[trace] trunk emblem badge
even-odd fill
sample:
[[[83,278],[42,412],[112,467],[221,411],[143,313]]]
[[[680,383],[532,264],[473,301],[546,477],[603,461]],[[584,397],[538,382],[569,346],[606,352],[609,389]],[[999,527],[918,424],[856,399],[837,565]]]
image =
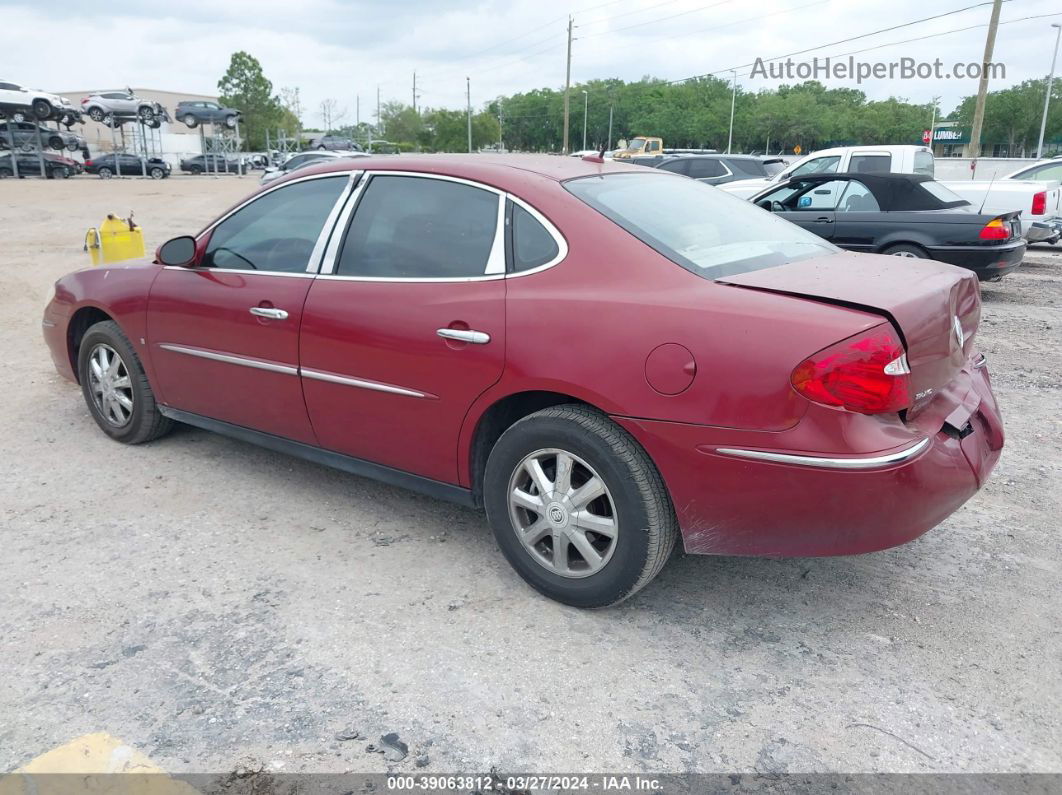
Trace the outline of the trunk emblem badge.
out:
[[[953,319],[953,325],[956,338],[960,349],[964,347],[965,337],[961,322],[957,314]]]

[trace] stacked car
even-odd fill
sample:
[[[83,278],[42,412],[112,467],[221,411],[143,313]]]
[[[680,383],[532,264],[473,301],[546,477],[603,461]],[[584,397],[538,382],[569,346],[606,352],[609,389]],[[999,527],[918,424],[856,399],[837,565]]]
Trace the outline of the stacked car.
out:
[[[81,120],[80,113],[69,100],[63,97],[36,89],[29,89],[13,82],[0,81],[0,116],[16,122],[23,122],[35,119],[42,121],[55,120],[69,127]]]

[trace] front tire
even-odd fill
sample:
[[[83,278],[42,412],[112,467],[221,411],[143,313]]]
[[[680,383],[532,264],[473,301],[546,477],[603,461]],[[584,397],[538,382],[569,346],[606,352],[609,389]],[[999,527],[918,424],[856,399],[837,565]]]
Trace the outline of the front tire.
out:
[[[191,114],[187,114],[183,119],[185,125],[189,128],[195,128],[198,124],[198,120],[195,116]]]
[[[152,179],[157,180],[161,180],[166,175],[163,169],[156,167],[149,169],[149,174]]]
[[[138,444],[158,438],[171,430],[173,422],[160,413],[142,366],[132,346],[117,324],[112,321],[103,321],[90,327],[81,342],[78,359],[78,371],[84,398],[91,414],[104,433],[114,440],[127,444]]]
[[[110,179],[113,175],[113,171],[108,167],[100,167],[97,172],[99,177],[102,179]]]
[[[47,100],[41,99],[35,99],[32,104],[32,109],[35,116],[41,120],[46,120],[52,115],[53,111],[52,105]]]
[[[538,591],[559,602],[582,608],[604,607],[618,603],[636,593],[657,575],[672,552],[678,532],[674,511],[662,479],[646,453],[628,433],[599,412],[576,403],[543,409],[517,422],[502,434],[489,456],[484,481],[484,500],[487,514],[502,552],[520,576]]]

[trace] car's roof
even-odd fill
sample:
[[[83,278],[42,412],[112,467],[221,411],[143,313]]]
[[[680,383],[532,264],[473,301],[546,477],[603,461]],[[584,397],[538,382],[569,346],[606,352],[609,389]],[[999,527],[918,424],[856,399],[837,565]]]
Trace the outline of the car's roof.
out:
[[[673,154],[665,154],[663,159],[721,159],[744,160],[756,162],[761,162],[760,156],[741,154],[711,153],[675,153]]]
[[[312,167],[306,171],[300,170],[300,175],[355,170],[385,170],[416,171],[474,179],[491,184],[509,181],[521,173],[530,173],[558,181],[607,173],[631,173],[632,166],[607,160],[600,162],[579,158],[549,155],[517,154],[484,154],[428,154],[376,155],[366,158],[337,158]]]

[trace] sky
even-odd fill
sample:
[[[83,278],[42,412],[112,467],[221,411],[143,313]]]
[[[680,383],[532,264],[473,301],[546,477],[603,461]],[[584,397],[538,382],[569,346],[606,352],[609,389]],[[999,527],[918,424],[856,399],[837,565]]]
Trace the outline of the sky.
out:
[[[638,79],[646,75],[672,80],[713,72],[728,80],[734,67],[742,90],[772,88],[787,80],[750,76],[751,63],[826,45],[793,58],[794,62],[849,54],[865,63],[940,59],[948,72],[956,62],[980,62],[992,5],[974,0],[712,0],[566,0],[364,0],[355,3],[336,0],[188,0],[160,3],[126,0],[109,8],[71,0],[27,3],[0,0],[0,78],[57,93],[127,86],[213,94],[234,50],[246,50],[259,59],[275,90],[298,87],[306,127],[321,124],[320,102],[335,99],[346,123],[360,120],[373,121],[378,86],[382,101],[412,101],[414,71],[417,75],[418,107],[465,107],[467,76],[474,108],[497,96],[564,84],[567,17],[575,19],[571,81],[605,78]],[[1047,75],[1062,7],[1057,0],[1007,0],[1003,9],[993,62],[1005,64],[1006,78],[993,80],[992,89]],[[944,114],[977,88],[977,79],[870,79],[859,84],[853,79],[822,79],[829,86],[861,88],[871,100],[895,96],[926,104],[938,96]],[[61,29],[77,36],[45,36],[45,46],[39,32]],[[964,8],[968,10],[931,20],[925,18]]]

